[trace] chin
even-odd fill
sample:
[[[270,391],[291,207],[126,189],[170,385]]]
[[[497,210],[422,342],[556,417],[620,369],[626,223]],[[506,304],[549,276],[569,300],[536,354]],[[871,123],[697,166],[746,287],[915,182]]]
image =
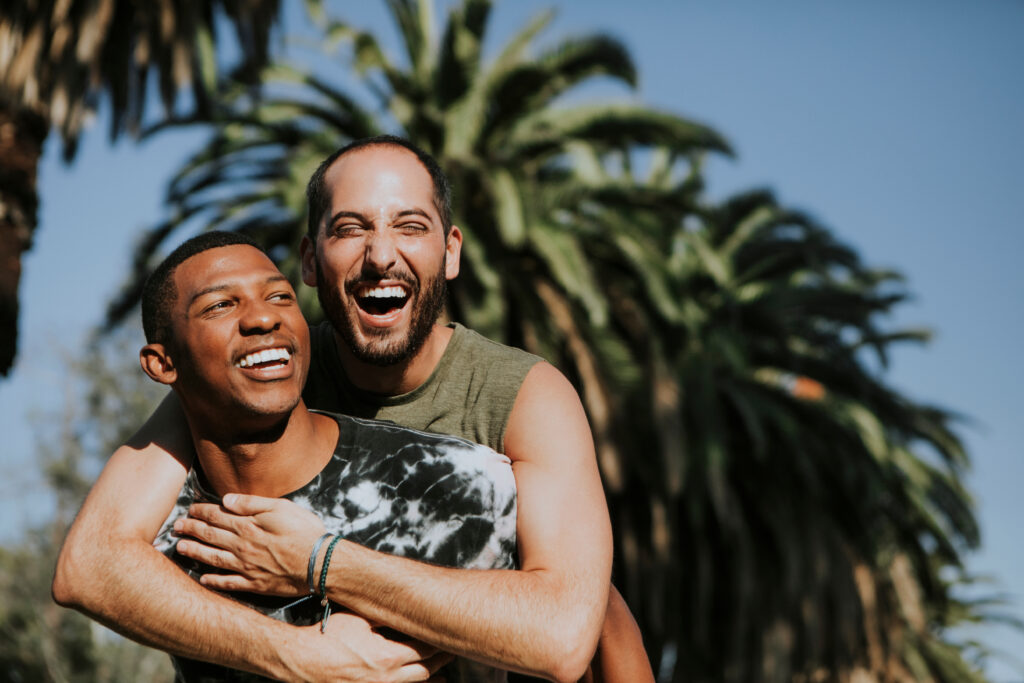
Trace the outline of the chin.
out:
[[[286,397],[251,397],[247,400],[243,398],[237,402],[235,412],[240,420],[270,420],[287,418],[299,404],[301,398],[301,394],[291,394]]]
[[[408,360],[413,357],[422,345],[423,340],[413,340],[408,333],[392,335],[388,339],[380,336],[349,345],[352,354],[361,362],[380,367],[388,367]]]

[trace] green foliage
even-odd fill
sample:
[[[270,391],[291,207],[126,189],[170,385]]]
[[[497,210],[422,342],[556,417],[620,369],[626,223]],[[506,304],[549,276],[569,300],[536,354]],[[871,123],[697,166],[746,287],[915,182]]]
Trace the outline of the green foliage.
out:
[[[204,112],[224,64],[219,63],[215,46],[218,29],[231,28],[235,33],[239,61],[230,67],[234,76],[252,85],[257,82],[259,70],[268,62],[271,28],[278,18],[279,0],[259,0],[241,3],[232,0],[202,3],[70,2],[13,0],[0,6],[0,108],[22,108],[37,112],[60,131],[65,143],[65,158],[72,159],[83,124],[96,108],[100,95],[108,95],[112,110],[110,134],[113,138],[126,131],[137,132],[145,111],[150,76],[155,76],[163,105],[170,113],[180,91],[188,87],[195,109]]]
[[[951,626],[987,618],[984,606],[956,600],[955,585],[972,582],[961,562],[980,536],[969,496],[960,482],[968,461],[948,411],[911,400],[887,385],[882,372],[893,344],[925,341],[925,331],[889,329],[882,322],[907,296],[898,274],[868,267],[827,229],[758,191],[711,203],[703,194],[701,158],[708,153],[728,153],[728,144],[709,127],[633,103],[576,103],[575,88],[597,77],[631,87],[637,77],[627,49],[609,36],[582,36],[539,48],[537,42],[551,15],[540,15],[484,60],[482,51],[491,2],[466,0],[451,9],[443,30],[436,32],[430,3],[394,0],[387,3],[402,36],[403,58],[391,58],[371,33],[324,18],[322,26],[329,44],[341,46],[340,68],[355,67],[364,87],[353,92],[318,74],[280,65],[268,71],[267,97],[257,102],[244,87],[227,85],[210,140],[169,183],[170,219],[147,234],[137,250],[134,276],[110,314],[115,320],[133,308],[141,284],[169,236],[184,228],[241,230],[263,241],[297,283],[296,246],[305,229],[303,184],[320,160],[351,139],[388,131],[404,135],[434,154],[453,181],[455,222],[464,230],[462,273],[450,290],[449,314],[490,336],[544,355],[578,386],[592,426],[616,531],[615,579],[638,617],[657,671],[664,681],[980,680],[977,663],[985,648],[952,639]],[[315,296],[305,293],[308,314],[317,319]]]
[[[50,599],[49,588],[63,526],[55,524],[28,532],[25,542],[14,548],[0,548],[0,672],[0,679],[13,682],[61,681],[87,683],[133,683],[137,681],[168,682],[174,679],[169,660],[165,654],[138,645],[102,628],[83,615],[59,607]]]
[[[37,457],[45,473],[48,494],[56,499],[55,517],[41,527],[25,530],[19,542],[0,549],[0,669],[2,681],[59,681],[101,683],[173,680],[168,656],[133,643],[107,630],[77,612],[59,607],[50,598],[50,584],[63,535],[104,458],[144,420],[164,392],[142,374],[137,362],[137,350],[141,343],[138,329],[125,329],[89,347],[81,358],[68,360],[70,379],[63,411],[39,417]]]
[[[217,0],[210,2],[133,2],[125,0],[6,0],[0,4],[0,158],[0,375],[6,375],[13,365],[17,346],[20,264],[21,254],[31,248],[39,203],[36,180],[38,162],[50,130],[56,128],[61,134],[65,162],[74,158],[80,134],[97,109],[101,97],[108,97],[111,141],[126,132],[136,135],[145,118],[154,78],[166,113],[173,111],[182,91],[189,90],[188,106],[199,115],[209,114],[209,101],[220,74],[229,67],[234,78],[254,88],[260,72],[268,60],[271,28],[279,16],[279,0]],[[219,30],[234,29],[236,63],[223,65],[218,58],[231,51],[215,49]],[[307,5],[315,13],[320,0],[307,0]]]
[[[650,602],[639,609],[653,615],[651,634],[678,643],[677,675],[682,679],[697,662],[713,680],[785,680],[797,675],[813,680],[816,671],[864,671],[882,680],[981,680],[960,649],[943,640],[944,625],[937,620],[954,600],[941,574],[950,571],[963,580],[962,552],[978,544],[978,531],[969,496],[959,481],[967,460],[947,412],[911,401],[888,387],[867,363],[867,348],[883,357],[890,344],[920,335],[879,332],[876,322],[906,297],[894,275],[865,268],[855,253],[806,217],[781,208],[764,192],[737,196],[718,206],[702,207],[669,238],[680,245],[677,266],[666,279],[691,310],[674,319],[652,310],[641,323],[649,332],[633,357],[649,359],[646,385],[658,387],[671,401],[635,394],[614,408],[650,454],[656,478],[641,478],[615,508],[630,520],[619,528],[650,531],[627,544],[639,548],[639,562],[625,573],[665,587],[693,612],[680,622]],[[643,414],[670,408],[669,418],[644,435]]]

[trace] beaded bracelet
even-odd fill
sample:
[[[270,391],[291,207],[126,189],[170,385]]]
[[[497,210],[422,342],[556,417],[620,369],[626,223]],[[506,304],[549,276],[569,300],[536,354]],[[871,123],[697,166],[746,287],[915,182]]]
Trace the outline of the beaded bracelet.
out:
[[[314,594],[316,591],[316,585],[314,582],[314,571],[317,557],[320,549],[323,543],[331,534],[329,533],[324,533],[315,543],[309,558],[307,572],[307,583],[309,588],[310,594]]]
[[[321,624],[321,633],[325,633],[326,624],[330,615],[330,604],[326,592],[326,583],[329,563],[335,546],[341,538],[340,536],[335,536],[328,545],[321,570],[319,584],[319,588],[322,599],[321,603],[324,608]]]

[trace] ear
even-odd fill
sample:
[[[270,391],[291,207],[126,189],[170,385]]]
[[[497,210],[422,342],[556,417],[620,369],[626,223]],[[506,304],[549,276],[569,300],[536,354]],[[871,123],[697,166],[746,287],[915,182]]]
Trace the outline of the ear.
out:
[[[150,378],[162,384],[171,385],[177,380],[177,372],[173,360],[163,344],[148,344],[140,350],[140,363],[143,370]]]
[[[303,236],[299,246],[300,254],[302,279],[305,284],[315,288],[317,284],[316,280],[315,245],[308,235]]]
[[[446,248],[446,267],[445,276],[447,280],[452,280],[459,274],[460,266],[460,259],[462,240],[462,236],[461,232],[457,226],[452,225],[447,239]]]

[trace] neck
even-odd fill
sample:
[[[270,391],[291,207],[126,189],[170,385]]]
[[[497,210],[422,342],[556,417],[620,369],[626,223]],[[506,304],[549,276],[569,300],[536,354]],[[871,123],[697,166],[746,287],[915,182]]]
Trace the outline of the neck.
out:
[[[336,423],[326,416],[310,413],[301,401],[292,412],[271,425],[220,434],[210,429],[199,429],[193,420],[189,420],[197,455],[214,493],[220,496],[230,493],[239,493],[269,497],[279,497],[298,489],[314,478],[323,468],[332,456],[337,439]]]
[[[431,376],[441,359],[453,334],[453,330],[447,326],[435,325],[430,334],[414,356],[390,366],[381,366],[369,364],[357,359],[339,336],[335,334],[336,343],[341,364],[349,380],[359,389],[373,393],[390,396],[408,393],[421,385]]]

